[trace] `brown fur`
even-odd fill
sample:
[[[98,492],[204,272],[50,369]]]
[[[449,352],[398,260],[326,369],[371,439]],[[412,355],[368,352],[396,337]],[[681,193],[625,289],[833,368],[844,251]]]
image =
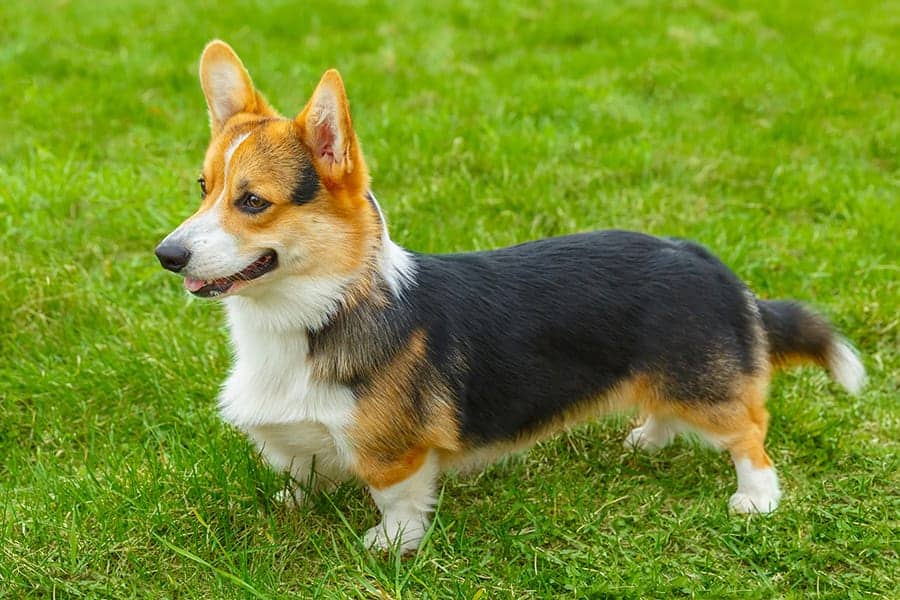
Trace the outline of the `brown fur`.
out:
[[[765,407],[766,393],[769,381],[769,372],[763,372],[755,375],[738,377],[732,382],[728,401],[711,403],[677,402],[660,394],[660,387],[654,382],[648,380],[640,405],[643,413],[663,420],[672,419],[679,421],[702,433],[706,437],[717,442],[730,451],[735,458],[748,457],[755,467],[771,466],[771,462],[764,450],[764,442],[768,424],[768,413]]]
[[[217,82],[214,74],[216,64],[225,64],[234,67],[234,72],[238,73],[241,80],[241,85],[235,86],[230,95],[230,104],[233,111],[228,115],[217,115],[210,104],[210,117],[211,129],[214,137],[218,135],[234,115],[277,116],[277,114],[254,88],[249,74],[236,54],[226,43],[215,41],[207,45],[201,56],[200,67],[200,74],[201,86],[208,101],[215,93]]]
[[[308,103],[294,121],[297,135],[309,148],[313,149],[313,159],[322,181],[331,192],[352,208],[356,208],[363,199],[369,183],[367,167],[363,159],[360,146],[353,129],[346,92],[341,78],[336,70],[332,69],[325,73]],[[322,97],[328,93],[337,98],[340,106],[338,113],[338,127],[346,138],[346,142],[342,151],[332,157],[327,156],[327,145],[335,138],[335,134],[320,126]]]
[[[357,460],[355,473],[368,484],[379,489],[402,481],[418,470],[430,451],[436,451],[444,466],[455,466],[523,449],[556,432],[595,417],[611,409],[638,407],[646,415],[678,420],[716,440],[731,451],[735,458],[748,457],[756,467],[772,465],[763,446],[769,416],[763,403],[770,374],[766,336],[760,321],[754,343],[754,375],[747,375],[724,351],[690,387],[650,372],[627,378],[599,397],[589,399],[512,440],[479,447],[462,440],[456,411],[445,383],[428,360],[428,340],[423,330],[414,330],[398,349],[388,340],[382,346],[357,344],[361,326],[371,327],[377,320],[364,318],[385,305],[383,282],[370,275],[382,225],[366,199],[369,175],[352,124],[345,89],[337,71],[326,72],[304,109],[292,120],[281,118],[255,90],[242,64],[226,44],[214,43],[207,48],[201,61],[201,77],[210,107],[213,135],[204,166],[208,193],[197,214],[210,209],[224,189],[223,226],[249,249],[272,247],[272,239],[303,245],[304,260],[281,267],[294,274],[354,276],[356,280],[327,331],[310,333],[312,372],[317,380],[355,385],[358,401],[350,432]],[[216,81],[206,72],[210,65],[225,61],[240,72],[243,85],[235,89],[231,103],[237,111],[223,120],[215,112],[209,94]],[[299,206],[290,200],[299,165],[312,164],[322,184],[315,201]],[[273,205],[259,215],[248,215],[235,208],[233,200],[249,187]],[[252,131],[252,135],[233,153],[228,182],[215,179],[224,171],[224,155],[236,137]],[[758,316],[754,297],[748,296],[749,310]],[[337,113],[325,110],[336,100]],[[678,397],[691,388],[695,397]],[[774,363],[781,365],[788,357],[778,357]]]
[[[730,400],[725,402],[684,402],[666,395],[666,381],[661,378],[646,374],[625,379],[603,396],[589,399],[537,428],[524,432],[515,439],[485,447],[467,448],[455,453],[440,452],[442,467],[464,470],[490,462],[505,455],[526,450],[541,440],[615,410],[638,408],[645,417],[652,415],[661,420],[674,420],[687,425],[729,450],[735,459],[747,457],[757,469],[773,464],[763,448],[769,419],[765,404],[769,374],[764,372],[754,376],[738,377],[731,385]]]
[[[420,467],[427,450],[434,449],[446,453],[456,452],[460,447],[457,421],[447,391],[429,367],[425,355],[427,342],[423,331],[415,331],[406,345],[385,368],[380,369],[360,395],[350,434],[357,453],[357,474],[370,485],[380,488],[405,479]]]
[[[800,366],[815,365],[828,368],[827,358],[823,356],[815,356],[805,353],[782,353],[784,354],[772,355],[770,358],[770,363],[773,369],[782,370]]]
[[[293,274],[313,276],[356,275],[363,271],[373,253],[380,235],[381,224],[368,206],[364,193],[368,185],[368,174],[349,116],[349,107],[343,85],[335,70],[325,74],[306,108],[293,120],[282,118],[252,86],[252,81],[238,58],[226,43],[212,42],[201,57],[201,82],[210,108],[212,139],[206,154],[203,171],[208,193],[193,218],[212,208],[224,190],[222,227],[238,239],[242,252],[261,251],[272,246],[271,240],[303,244],[304,258],[300,263],[280,266]],[[339,104],[340,124],[346,145],[343,153],[334,160],[322,155],[320,140],[323,128],[316,122],[319,99],[324,93],[336,98]],[[212,95],[215,78],[211,72],[212,67],[224,63],[240,73],[244,86],[235,89],[231,103],[237,111],[223,120],[215,113]],[[311,162],[323,186],[314,202],[299,207],[291,202],[291,196],[300,165]],[[272,203],[269,209],[258,215],[247,215],[236,208],[234,201],[251,186],[255,194]],[[218,181],[224,170],[224,155],[235,139],[249,132],[253,134],[233,153],[228,181]]]
[[[506,455],[527,450],[542,440],[615,410],[622,410],[637,406],[646,393],[646,377],[634,377],[623,381],[604,394],[585,400],[573,408],[558,415],[553,419],[521,434],[514,439],[485,446],[466,447],[457,452],[439,451],[442,468],[465,471],[482,466]]]

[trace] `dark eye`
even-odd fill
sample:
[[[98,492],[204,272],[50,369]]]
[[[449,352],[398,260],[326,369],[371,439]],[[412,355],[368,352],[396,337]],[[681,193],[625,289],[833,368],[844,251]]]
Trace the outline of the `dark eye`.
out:
[[[197,181],[200,187],[201,191],[201,197],[205,197],[207,194],[206,182],[205,178],[203,176],[199,177]]]
[[[265,210],[270,206],[269,202],[252,193],[246,193],[236,203],[237,207],[244,212],[250,214],[256,214]]]

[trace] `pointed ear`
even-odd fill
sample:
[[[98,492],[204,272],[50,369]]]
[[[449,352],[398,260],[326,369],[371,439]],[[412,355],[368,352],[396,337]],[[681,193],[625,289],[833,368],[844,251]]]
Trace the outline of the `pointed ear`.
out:
[[[302,141],[310,150],[320,174],[332,184],[353,188],[363,188],[368,184],[366,171],[351,120],[348,101],[341,77],[337,70],[331,69],[325,72],[307,105],[295,119],[295,123]]]
[[[236,114],[244,112],[265,115],[273,114],[272,110],[261,96],[255,90],[249,75],[238,56],[230,46],[221,40],[213,40],[205,48],[201,56],[199,69],[201,84],[209,110],[212,133],[219,133],[227,121]]]

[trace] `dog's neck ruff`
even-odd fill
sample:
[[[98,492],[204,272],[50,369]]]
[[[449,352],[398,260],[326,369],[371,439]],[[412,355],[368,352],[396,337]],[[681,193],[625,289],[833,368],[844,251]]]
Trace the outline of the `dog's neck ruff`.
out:
[[[367,199],[375,211],[382,226],[381,230],[380,247],[378,251],[378,259],[377,272],[380,277],[387,285],[394,297],[398,299],[402,296],[404,290],[414,282],[414,265],[410,255],[407,251],[393,242],[390,238],[384,215],[375,197],[371,191],[367,191],[366,195]]]

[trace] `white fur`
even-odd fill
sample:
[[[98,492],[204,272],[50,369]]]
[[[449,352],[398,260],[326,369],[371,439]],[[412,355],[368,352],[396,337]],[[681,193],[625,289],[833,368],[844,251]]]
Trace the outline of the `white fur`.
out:
[[[639,449],[647,451],[652,451],[663,448],[673,441],[678,434],[680,430],[675,422],[668,420],[664,420],[650,415],[641,426],[635,428],[629,433],[624,442],[625,449]]]
[[[716,450],[725,450],[733,439],[729,436],[719,436],[703,430],[695,428],[677,419],[670,417],[662,419],[654,415],[649,415],[642,425],[631,430],[624,440],[623,445],[626,450],[642,450],[650,452],[666,447],[680,435],[682,435]]]
[[[393,242],[390,238],[385,218],[377,199],[370,191],[368,195],[382,225],[382,247],[379,253],[379,267],[382,276],[395,296],[400,297],[404,288],[413,283],[415,274],[415,265],[407,251]]]
[[[248,132],[237,136],[226,149],[223,171],[223,188],[212,207],[187,220],[167,237],[163,243],[169,242],[183,246],[191,252],[191,258],[182,272],[187,277],[209,280],[230,276],[244,269],[259,257],[259,252],[242,253],[237,238],[223,229],[222,222],[223,208],[227,198],[229,166],[233,155],[252,133]]]
[[[755,468],[748,458],[734,459],[738,482],[737,492],[730,497],[729,504],[730,509],[738,513],[768,513],[774,511],[778,506],[782,493],[780,489],[777,475],[773,467]]]
[[[177,229],[170,236],[174,242],[184,246],[191,252],[190,260],[181,273],[188,277],[210,280],[228,276],[240,271],[255,260],[257,256],[242,256],[237,238],[223,229],[221,224],[222,212],[222,205],[218,203],[207,210],[188,220]]]
[[[338,115],[339,107],[338,99],[330,87],[321,86],[315,91],[314,106],[311,116],[314,128],[319,130],[326,126],[332,138],[332,148],[335,161],[340,162],[344,156],[345,146],[344,133],[341,128]]]
[[[305,483],[330,484],[346,479],[352,472],[354,453],[348,432],[356,402],[350,388],[315,380],[309,367],[307,331],[320,328],[340,306],[342,297],[357,275],[341,277],[307,277],[290,275],[289,265],[304,260],[302,246],[288,248],[272,243],[282,265],[262,280],[225,299],[236,362],[219,395],[219,408],[223,419],[246,432],[273,467],[290,472],[300,487],[280,494],[283,499],[293,504],[302,502]],[[235,137],[224,154],[224,189],[212,207],[183,224],[168,237],[188,248],[193,253],[184,273],[191,278],[210,279],[232,275],[258,257],[242,255],[236,238],[222,229],[221,216],[231,163],[236,151],[248,138],[250,133]],[[405,550],[417,547],[427,525],[437,474],[437,459],[430,455],[421,470],[408,480],[373,494],[384,516],[379,534],[371,534],[375,546],[384,547],[401,533],[400,547]],[[377,256],[377,267],[393,293],[398,296],[414,279],[413,261],[408,253],[390,240],[385,226]]]
[[[225,299],[233,341],[239,356],[241,355],[241,346],[252,346],[254,338],[276,334],[280,336],[319,329],[339,307],[344,292],[351,283],[351,279],[346,277],[307,277],[284,275],[279,267],[265,277],[269,280],[248,286],[238,294]],[[295,361],[305,361],[306,351],[304,346],[303,353],[295,356]]]
[[[381,273],[392,292],[396,297],[400,297],[403,290],[414,282],[414,263],[407,251],[393,242],[388,238],[382,250],[380,261]]]
[[[738,489],[729,500],[729,508],[736,513],[769,513],[777,508],[782,494],[776,472],[772,467],[754,468],[749,458],[733,458],[738,482]],[[632,430],[626,438],[624,444],[626,449],[637,449],[652,451],[666,446],[680,433],[696,435],[704,442],[717,449],[727,448],[731,439],[714,435],[707,432],[689,427],[680,421],[669,419],[663,420],[651,415],[646,420],[643,425]]]
[[[248,434],[273,467],[290,472],[300,485],[297,489],[282,492],[278,498],[291,505],[303,502],[306,482],[329,485],[349,478],[355,455],[347,431],[356,402],[349,388],[315,381],[309,370],[307,328],[322,323],[336,307],[346,281],[295,278],[272,281],[249,295],[226,298],[226,303],[235,353],[235,365],[220,394],[219,404],[222,417]],[[369,489],[382,515],[381,523],[367,532],[364,539],[367,547],[382,549],[395,547],[402,552],[416,549],[425,535],[434,503],[439,464],[436,456],[431,451],[420,469],[408,479],[381,490]]]
[[[355,403],[352,391],[346,387],[317,381],[311,377],[308,361],[307,329],[319,326],[337,307],[345,282],[337,279],[286,277],[260,286],[249,286],[244,295],[225,299],[235,356],[234,366],[220,393],[219,406],[223,418],[248,434],[275,468],[289,471],[302,486],[309,479],[313,463],[318,474],[329,480],[339,481],[347,477],[354,456],[346,430],[351,418]]]
[[[230,163],[233,156],[236,151],[250,136],[253,131],[252,130],[237,136],[230,144],[224,154],[224,177],[227,179]],[[218,201],[221,201],[221,195]]]
[[[209,106],[214,122],[223,123],[235,114],[243,110],[247,97],[246,83],[238,67],[228,61],[218,61],[208,66],[208,80],[211,86],[209,92]]]
[[[348,478],[355,455],[347,431],[356,403],[350,388],[316,381],[311,375],[308,363],[308,330],[320,328],[338,308],[344,291],[351,282],[350,278],[306,277],[282,275],[276,270],[265,284],[249,286],[239,294],[225,299],[235,357],[234,366],[220,393],[219,408],[224,419],[247,433],[273,467],[290,472],[302,487],[282,495],[292,504],[302,501],[304,484],[316,473],[315,483],[332,483]],[[408,273],[412,270],[404,264],[382,261],[385,279],[391,273]],[[395,277],[398,292],[401,286],[399,278]]]
[[[828,368],[833,378],[851,394],[859,394],[866,381],[866,374],[865,369],[855,349],[845,340],[837,338],[832,344],[828,357]]]
[[[381,523],[366,532],[364,539],[365,547],[385,550],[393,547],[401,552],[411,551],[417,549],[427,530],[435,502],[436,484],[439,473],[439,461],[432,450],[428,455],[419,470],[407,479],[392,486],[382,489],[370,488],[370,492],[382,515]]]
[[[313,323],[320,323],[337,304],[340,286],[317,281],[304,282],[287,279],[266,286],[265,292],[253,297],[232,296],[226,302],[236,360],[231,374],[226,381],[220,396],[220,408],[225,419],[241,428],[260,425],[293,423],[309,421],[337,430],[345,425],[354,401],[350,389],[312,380],[307,359],[308,349],[307,328]]]
[[[339,452],[335,442],[335,438],[325,425],[312,421],[299,421],[294,423],[252,426],[247,428],[248,435],[254,442],[261,453],[273,467],[290,473],[295,482],[295,487],[291,490],[282,492],[281,499],[292,505],[301,505],[307,492],[324,488],[330,488],[349,477],[346,453]]]

